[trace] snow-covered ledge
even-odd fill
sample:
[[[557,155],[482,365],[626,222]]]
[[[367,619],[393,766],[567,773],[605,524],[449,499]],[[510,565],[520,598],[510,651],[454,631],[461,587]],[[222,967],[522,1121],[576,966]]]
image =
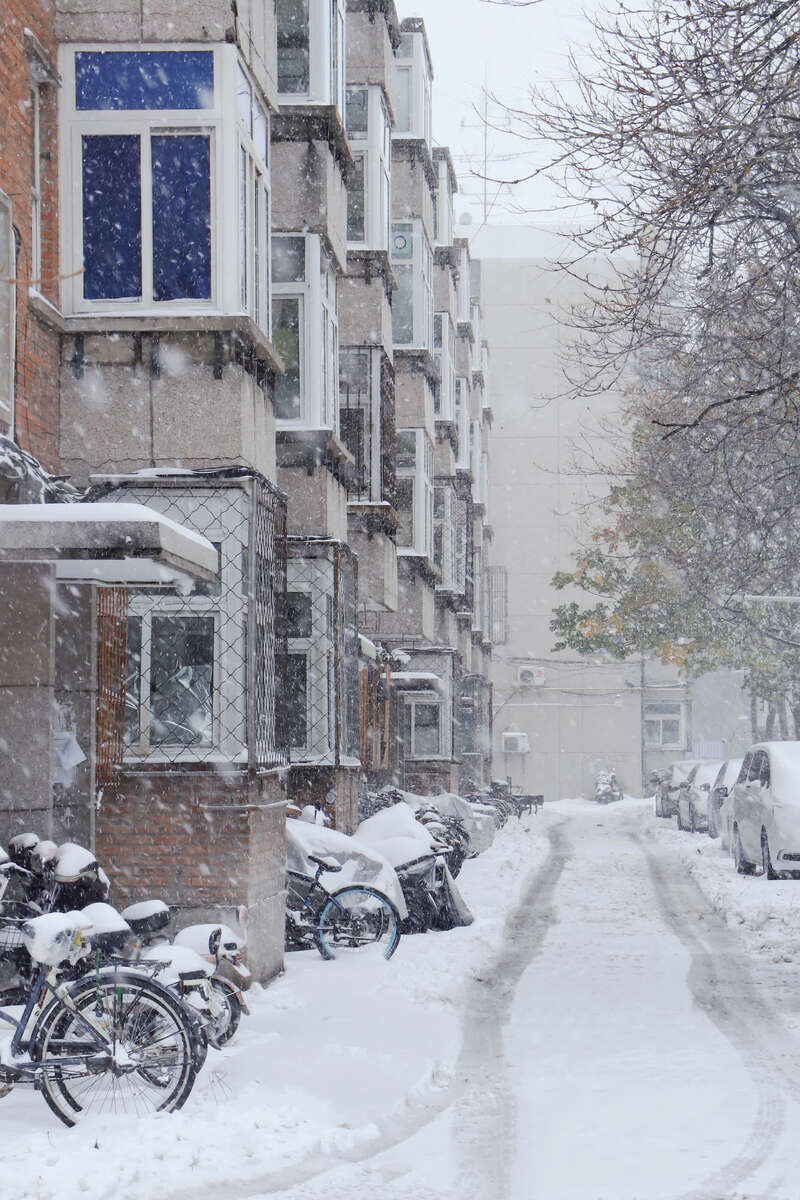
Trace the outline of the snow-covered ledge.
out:
[[[219,557],[214,546],[203,536],[144,505],[108,503],[54,504],[0,505],[0,562],[53,562],[63,565],[68,577],[107,582],[164,582],[165,569],[204,580],[216,579]]]

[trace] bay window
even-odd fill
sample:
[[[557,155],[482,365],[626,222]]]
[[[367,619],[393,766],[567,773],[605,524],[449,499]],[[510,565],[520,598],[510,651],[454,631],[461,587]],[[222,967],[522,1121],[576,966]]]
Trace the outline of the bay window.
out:
[[[469,402],[470,393],[469,380],[465,377],[458,377],[456,381],[455,402],[455,418],[458,436],[458,451],[456,461],[456,468],[462,470],[470,470],[470,435]]]
[[[434,390],[434,411],[437,419],[451,422],[455,420],[456,382],[456,349],[455,332],[449,312],[435,313],[433,329],[434,360],[439,371],[440,379]]]
[[[433,484],[434,452],[432,443],[423,429],[396,431],[396,469],[395,508],[401,519],[401,525],[397,533],[397,544],[408,552],[433,559],[433,535],[434,521],[433,514],[434,492]]]
[[[68,312],[205,309],[248,313],[269,335],[268,270],[270,185],[268,165],[269,121],[267,110],[232,45],[213,49],[61,47],[64,103],[61,108],[61,185],[65,235],[62,242],[63,305]],[[222,229],[238,229],[237,253],[223,246]]]
[[[387,408],[391,402],[389,391],[391,376],[389,365],[380,347],[345,347],[339,354],[339,430],[341,439],[355,460],[355,469],[348,490],[351,499],[383,501],[384,449],[389,432]]]
[[[433,345],[433,313],[432,254],[420,219],[392,224],[391,260],[397,284],[392,294],[392,312],[393,340],[395,346],[431,350]]]
[[[344,115],[345,21],[344,0],[276,0],[278,87],[281,104],[314,104],[335,107],[343,119]]]
[[[149,610],[143,615],[131,615],[128,625],[128,654],[126,678],[126,743],[130,751],[141,753],[167,746],[185,748],[206,748],[212,746],[214,735],[215,616],[211,615],[177,615]]]
[[[434,492],[434,561],[440,572],[439,586],[448,591],[457,591],[456,578],[457,539],[455,527],[456,513],[456,498],[453,487],[448,483],[436,484]]]
[[[423,32],[409,32],[403,34],[396,55],[396,80],[397,110],[394,136],[425,141],[430,148],[432,129],[431,107],[432,71],[426,50]]]
[[[346,102],[346,129],[353,153],[355,165],[348,180],[348,218],[347,235],[349,243],[370,249],[388,251],[390,231],[390,172],[391,136],[389,120],[381,87],[348,88]]]
[[[315,428],[338,429],[338,355],[337,278],[334,268],[324,252],[319,235],[277,234],[272,237],[272,319],[273,341],[284,363],[285,371],[275,382],[275,414],[279,421]]]

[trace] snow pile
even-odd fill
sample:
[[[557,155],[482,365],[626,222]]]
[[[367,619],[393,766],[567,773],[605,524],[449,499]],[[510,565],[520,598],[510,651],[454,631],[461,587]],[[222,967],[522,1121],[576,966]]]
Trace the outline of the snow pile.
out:
[[[319,880],[330,892],[351,884],[361,884],[374,886],[392,901],[402,917],[406,916],[406,905],[392,862],[365,839],[351,837],[320,825],[290,818],[286,822],[287,870],[312,878],[316,874],[317,866],[311,859],[311,855],[320,859],[333,858],[342,866],[340,872],[323,872]]]
[[[433,837],[423,825],[417,821],[412,810],[407,803],[402,802],[377,813],[361,822],[357,830],[357,837],[383,855],[395,868],[431,854],[435,841]]]
[[[75,963],[89,951],[85,938],[91,933],[91,919],[76,910],[66,913],[49,913],[26,921],[22,927],[23,941],[31,957],[35,962],[51,966],[57,966],[65,962]]]

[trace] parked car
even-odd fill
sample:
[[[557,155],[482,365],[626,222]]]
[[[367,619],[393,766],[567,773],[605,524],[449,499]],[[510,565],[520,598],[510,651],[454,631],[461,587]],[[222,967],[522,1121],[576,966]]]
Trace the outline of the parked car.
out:
[[[677,806],[677,821],[678,829],[693,832],[702,831],[708,829],[708,807],[710,790],[722,764],[719,760],[702,761],[692,768],[685,782],[679,787]]]
[[[677,803],[679,790],[681,783],[685,782],[691,770],[700,760],[693,759],[674,762],[659,773],[660,779],[655,792],[655,816],[669,818],[677,813]]]
[[[730,829],[727,820],[727,810],[724,811],[725,801],[738,776],[743,761],[740,757],[723,762],[710,790],[708,805],[708,835],[713,838],[720,837],[723,846],[726,850],[730,850]]]
[[[737,871],[741,874],[754,874],[759,867],[767,879],[800,875],[800,741],[763,742],[752,747],[745,756],[737,780],[725,805],[730,823],[731,851]]]

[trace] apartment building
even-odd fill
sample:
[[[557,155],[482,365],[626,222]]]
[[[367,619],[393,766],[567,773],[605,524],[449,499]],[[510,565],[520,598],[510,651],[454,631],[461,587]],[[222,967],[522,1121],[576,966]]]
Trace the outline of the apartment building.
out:
[[[0,284],[0,413],[8,447],[5,502],[62,500],[96,522],[74,545],[86,565],[47,566],[58,593],[47,619],[48,690],[33,687],[34,655],[18,679],[0,644],[0,701],[25,683],[39,704],[42,739],[34,748],[40,805],[22,805],[21,731],[9,721],[2,735],[19,765],[4,793],[5,835],[48,815],[38,832],[92,843],[113,877],[118,900],[158,893],[189,915],[223,913],[231,922],[246,909],[252,962],[261,979],[276,973],[282,962],[284,819],[287,803],[314,803],[344,832],[356,827],[359,790],[390,781],[422,792],[483,786],[490,778],[492,604],[488,585],[491,536],[487,508],[488,359],[481,333],[480,280],[465,240],[454,237],[453,198],[458,183],[448,151],[432,143],[431,56],[422,20],[400,20],[393,0],[306,0],[196,5],[177,0],[169,15],[123,0],[111,15],[96,0],[58,0],[49,25],[31,20],[32,0],[19,0],[19,26],[9,25],[13,83],[26,121],[12,156],[0,142],[0,249],[11,266]],[[75,768],[53,772],[54,734],[84,758]],[[21,605],[8,637],[33,642]],[[40,533],[55,558],[64,529]],[[23,253],[38,267],[26,276]]]

